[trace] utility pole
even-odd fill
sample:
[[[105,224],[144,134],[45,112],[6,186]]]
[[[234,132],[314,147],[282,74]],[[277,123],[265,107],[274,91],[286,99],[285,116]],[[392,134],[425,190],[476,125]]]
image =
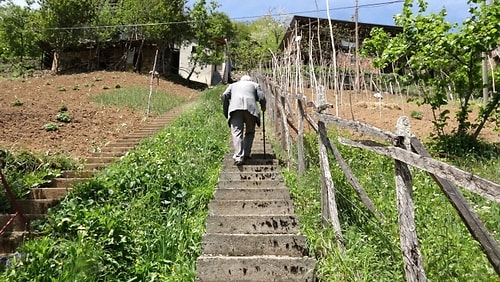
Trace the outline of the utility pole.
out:
[[[359,93],[360,89],[360,73],[359,64],[360,66],[359,59],[359,28],[358,24],[359,18],[359,9],[358,0],[355,0],[355,12],[354,16],[355,20],[355,90],[356,94]]]

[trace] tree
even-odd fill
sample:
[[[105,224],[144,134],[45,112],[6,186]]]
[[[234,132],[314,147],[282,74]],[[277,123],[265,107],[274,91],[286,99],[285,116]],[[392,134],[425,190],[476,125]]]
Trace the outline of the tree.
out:
[[[483,86],[481,76],[481,52],[488,52],[497,47],[500,36],[500,0],[494,0],[494,4],[486,6],[478,4],[483,1],[473,0],[468,1],[472,4],[470,11],[471,17],[467,19],[459,26],[445,21],[446,12],[445,8],[439,13],[426,13],[427,3],[423,0],[406,0],[401,14],[395,17],[395,22],[404,29],[401,33],[387,41],[388,36],[383,36],[380,31],[375,31],[375,36],[365,42],[377,56],[375,62],[378,67],[383,67],[390,63],[394,63],[403,58],[406,59],[404,78],[410,83],[416,83],[422,85],[423,99],[422,103],[430,105],[434,111],[440,111],[435,116],[435,126],[438,136],[444,136],[449,112],[440,108],[448,104],[450,99],[449,93],[456,95],[459,105],[459,109],[455,114],[459,125],[451,131],[457,136],[470,137],[475,141],[489,117],[498,109],[500,98],[500,93],[494,93],[488,104],[481,108],[479,117],[475,120],[470,120],[471,104],[473,99],[480,97]],[[413,12],[413,2],[417,2],[418,12]]]
[[[33,22],[33,11],[28,7],[22,7],[15,5],[12,1],[8,1],[5,6],[0,6],[0,40],[1,44],[0,51],[0,58],[9,59],[14,57],[18,59],[22,64],[25,57],[35,57],[40,54],[36,44],[36,35]]]
[[[52,69],[57,72],[59,61],[58,63],[59,52],[65,48],[77,46],[82,38],[85,38],[85,32],[91,27],[90,25],[95,18],[100,4],[100,0],[88,0],[84,1],[78,0],[39,0],[40,9],[37,14],[38,16],[37,22],[39,23],[40,31],[40,39],[49,44],[54,48],[54,59]]]
[[[187,78],[189,80],[197,65],[202,65],[202,66],[222,63],[224,59],[224,51],[227,46],[227,41],[233,34],[233,26],[228,16],[224,13],[215,11],[220,6],[217,2],[212,0],[208,6],[205,0],[200,0],[194,4],[192,10],[190,11],[191,33],[192,37],[197,45],[196,50],[192,55],[191,60],[193,66]]]
[[[268,15],[265,15],[252,22],[239,22],[235,23],[235,36],[231,41],[231,51],[230,56],[240,70],[241,69],[248,70],[257,68],[263,62],[272,62],[272,52],[278,52],[279,45],[286,31],[285,19],[276,18],[272,16],[272,11],[270,11]]]

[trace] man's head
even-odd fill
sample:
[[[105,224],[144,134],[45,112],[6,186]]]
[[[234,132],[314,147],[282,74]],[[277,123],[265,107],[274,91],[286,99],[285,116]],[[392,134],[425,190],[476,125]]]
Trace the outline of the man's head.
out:
[[[241,81],[252,81],[252,78],[248,75],[243,75],[240,80]]]

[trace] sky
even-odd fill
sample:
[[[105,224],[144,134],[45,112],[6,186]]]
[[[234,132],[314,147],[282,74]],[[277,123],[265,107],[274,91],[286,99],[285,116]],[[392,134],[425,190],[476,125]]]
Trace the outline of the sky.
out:
[[[250,21],[256,19],[261,16],[270,14],[277,15],[288,15],[291,20],[292,15],[318,17],[327,18],[327,3],[330,10],[330,18],[338,20],[353,20],[354,12],[355,0],[252,0],[216,0],[222,6],[217,10],[228,14],[231,19],[239,21]],[[359,9],[358,14],[359,22],[386,25],[394,25],[393,16],[402,12],[403,0],[358,0]],[[448,13],[447,20],[454,23],[462,23],[465,18],[469,16],[467,0],[426,0],[429,4],[428,11],[433,12],[439,12],[444,6]],[[191,6],[196,0],[190,0],[188,2]],[[318,6],[316,9],[316,2]]]
[[[330,10],[330,18],[338,20],[353,20],[354,12],[355,0],[216,0],[221,6],[217,10],[227,14],[232,20],[241,21],[251,21],[265,15],[285,16],[291,20],[292,15],[318,17],[327,18],[327,3]],[[359,22],[386,25],[394,25],[393,16],[401,12],[403,3],[403,0],[358,0],[359,9],[358,16]],[[467,0],[426,0],[429,4],[428,11],[433,12],[439,12],[444,6],[448,13],[447,20],[453,23],[462,23],[465,18],[469,16]],[[14,0],[14,4],[25,5],[25,0]],[[191,5],[198,0],[188,0],[188,6],[193,6]]]

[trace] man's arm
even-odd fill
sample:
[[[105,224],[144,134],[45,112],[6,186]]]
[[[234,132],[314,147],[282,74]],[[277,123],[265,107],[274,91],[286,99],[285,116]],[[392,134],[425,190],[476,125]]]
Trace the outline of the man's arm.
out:
[[[228,118],[228,112],[231,95],[231,85],[229,85],[223,93],[221,97],[223,106],[223,113],[226,119]]]

